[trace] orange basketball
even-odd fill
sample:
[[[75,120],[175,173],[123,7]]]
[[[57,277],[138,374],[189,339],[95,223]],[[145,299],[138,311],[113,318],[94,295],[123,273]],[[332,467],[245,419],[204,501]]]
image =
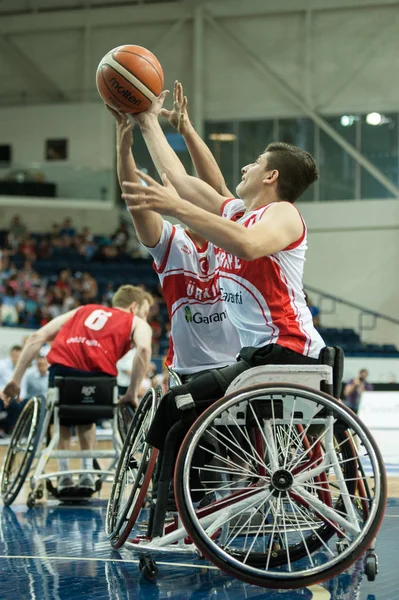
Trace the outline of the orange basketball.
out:
[[[133,45],[124,45],[116,48],[107,53],[99,64],[96,75],[97,88],[100,95],[106,104],[120,112],[137,113],[144,111],[148,108],[163,89],[164,77],[162,68],[156,57],[148,50],[142,47]]]

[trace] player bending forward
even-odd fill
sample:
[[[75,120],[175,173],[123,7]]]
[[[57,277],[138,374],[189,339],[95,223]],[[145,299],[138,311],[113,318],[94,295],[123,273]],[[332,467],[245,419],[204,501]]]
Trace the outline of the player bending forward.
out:
[[[151,360],[151,345],[152,331],[149,325],[140,315],[146,316],[148,312],[148,299],[140,288],[129,285],[123,285],[113,295],[111,309],[94,303],[77,308],[54,319],[30,336],[17,363],[11,380],[0,395],[6,405],[13,398],[19,396],[21,380],[27,368],[37,356],[44,343],[52,341],[52,346],[47,358],[50,365],[49,372],[49,387],[54,386],[54,377],[59,376],[69,376],[101,375],[117,377],[116,363],[130,348],[133,342],[136,349],[132,367],[131,378],[126,395],[120,400],[137,406],[137,392]],[[94,423],[76,425],[81,450],[94,450],[96,429]],[[70,448],[72,421],[61,421],[59,448],[64,450]],[[94,478],[89,474],[82,474],[79,480],[79,487],[94,489]],[[73,486],[72,476],[66,475],[59,478],[57,486],[59,492]],[[60,471],[68,470],[68,459],[59,459]],[[83,459],[83,469],[92,469],[92,459]]]

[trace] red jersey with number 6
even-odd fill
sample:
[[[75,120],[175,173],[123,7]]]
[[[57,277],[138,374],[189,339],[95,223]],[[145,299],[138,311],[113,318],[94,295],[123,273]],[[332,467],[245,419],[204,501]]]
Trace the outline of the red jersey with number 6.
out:
[[[49,364],[57,364],[89,372],[99,372],[117,376],[116,362],[131,348],[131,343],[134,315],[118,308],[110,308],[94,304],[81,306],[72,317],[63,326],[54,339],[51,350],[47,356]]]

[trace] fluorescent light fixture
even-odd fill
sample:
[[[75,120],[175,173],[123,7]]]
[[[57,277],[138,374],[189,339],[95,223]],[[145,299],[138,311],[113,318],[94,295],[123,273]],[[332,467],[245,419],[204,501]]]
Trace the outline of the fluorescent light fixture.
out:
[[[366,115],[366,120],[367,124],[374,126],[377,126],[383,123],[384,120],[383,115],[377,112],[371,112]]]
[[[352,115],[343,115],[340,120],[340,122],[341,126],[346,127],[350,126],[354,124],[356,120],[356,116]]]
[[[212,133],[209,135],[209,139],[213,141],[228,142],[235,141],[237,138],[236,134],[232,133]]]

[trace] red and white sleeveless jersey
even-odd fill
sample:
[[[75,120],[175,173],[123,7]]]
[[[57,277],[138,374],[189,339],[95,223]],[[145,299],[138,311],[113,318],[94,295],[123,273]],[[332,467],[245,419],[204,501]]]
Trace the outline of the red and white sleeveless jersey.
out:
[[[54,339],[47,359],[50,364],[57,364],[89,372],[99,372],[117,376],[116,362],[131,348],[132,331],[134,318],[132,314],[117,308],[110,308],[94,304],[89,304],[79,308],[69,321],[65,323]]]
[[[218,281],[218,271],[213,244],[207,243],[200,249],[182,227],[164,221],[160,242],[154,247],[146,247],[154,259],[154,267],[160,280],[171,323],[171,331],[170,344],[166,364],[181,374],[195,373],[203,370],[225,366],[234,362],[240,347],[238,334],[228,318],[225,304],[222,299]]]
[[[314,326],[310,311],[306,303],[303,288],[303,273],[307,243],[306,224],[301,238],[283,250],[272,255],[249,261],[238,258],[220,249],[215,249],[220,271],[220,286],[230,319],[238,331],[242,346],[262,347],[268,344],[275,343],[312,358],[318,358],[320,350],[326,345]],[[231,220],[236,220],[236,215],[243,212],[245,205],[241,200],[234,199],[225,202],[222,208],[222,216]],[[261,219],[271,204],[245,214],[237,219],[237,223],[249,228]]]

